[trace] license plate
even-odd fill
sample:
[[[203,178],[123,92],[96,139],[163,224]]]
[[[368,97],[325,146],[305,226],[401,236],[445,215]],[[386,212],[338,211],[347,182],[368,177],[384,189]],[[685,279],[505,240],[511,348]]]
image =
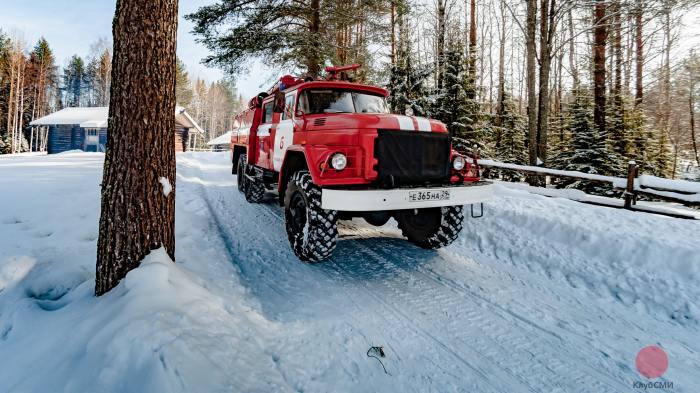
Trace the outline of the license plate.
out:
[[[411,191],[408,196],[409,202],[417,202],[438,201],[442,201],[449,200],[451,196],[450,190],[438,190],[434,191]]]

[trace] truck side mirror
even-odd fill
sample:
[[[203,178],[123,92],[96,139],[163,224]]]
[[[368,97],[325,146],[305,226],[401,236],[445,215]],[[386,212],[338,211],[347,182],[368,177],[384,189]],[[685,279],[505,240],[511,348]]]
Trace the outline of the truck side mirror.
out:
[[[304,117],[305,115],[304,111],[302,109],[298,108],[295,112],[295,117]]]

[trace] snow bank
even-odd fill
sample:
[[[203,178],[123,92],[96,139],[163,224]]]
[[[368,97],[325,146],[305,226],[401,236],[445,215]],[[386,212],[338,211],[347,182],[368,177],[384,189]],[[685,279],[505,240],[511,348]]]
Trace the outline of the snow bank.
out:
[[[234,270],[216,239],[204,243],[200,235],[209,229],[209,222],[201,219],[201,211],[184,209],[180,200],[177,227],[181,263],[173,263],[163,250],[155,250],[111,292],[98,298],[93,295],[95,254],[99,213],[99,181],[103,157],[84,153],[60,156],[0,158],[0,204],[14,209],[0,211],[0,391],[15,392],[145,392],[284,391],[286,385],[275,369],[274,361],[259,347],[266,331],[275,327],[242,301],[243,289],[236,283]],[[203,267],[225,279],[226,285],[216,286],[181,268],[193,261],[193,270]],[[185,188],[183,198],[193,197]],[[204,286],[220,289],[215,294]]]
[[[203,288],[188,274],[171,261],[164,250],[155,250],[145,259],[139,268],[130,272],[117,288],[99,298],[93,296],[94,278],[82,276],[79,280],[68,280],[47,267],[37,267],[30,261],[16,261],[14,280],[4,283],[0,353],[3,359],[13,359],[0,369],[0,381],[12,391],[91,391],[188,392],[257,386],[262,378],[267,380],[270,389],[276,389],[275,379],[266,375],[273,366],[269,359],[265,359],[249,331],[251,323],[227,310],[222,300]],[[222,366],[237,372],[232,376],[222,370]],[[29,378],[24,370],[34,370]],[[224,348],[230,356],[221,357]]]
[[[490,255],[514,265],[525,266],[530,270],[541,272],[550,277],[556,276],[568,281],[573,288],[583,287],[603,297],[640,309],[656,318],[675,321],[676,323],[697,325],[700,320],[700,312],[696,300],[700,298],[700,254],[695,236],[700,230],[700,222],[670,218],[643,213],[633,213],[623,210],[584,205],[577,202],[561,199],[553,199],[497,185],[497,193],[501,195],[489,205],[485,217],[466,228],[461,244],[466,248]]]
[[[676,180],[661,178],[649,175],[641,175],[638,180],[640,185],[643,187],[657,188],[682,192],[693,193],[700,193],[700,182],[693,182],[685,180]]]

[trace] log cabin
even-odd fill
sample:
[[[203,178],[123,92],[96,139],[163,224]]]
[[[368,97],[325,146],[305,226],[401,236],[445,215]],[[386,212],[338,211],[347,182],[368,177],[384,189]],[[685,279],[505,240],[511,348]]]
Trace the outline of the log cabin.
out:
[[[72,150],[82,150],[88,152],[105,152],[108,136],[108,107],[84,107],[82,108],[66,108],[30,122],[30,126],[48,128],[47,149],[48,155]],[[173,131],[175,135],[175,151],[180,152],[187,151],[192,142],[192,136],[198,134],[203,135],[204,131],[200,127],[189,115],[183,107],[177,106],[175,113],[175,126]]]

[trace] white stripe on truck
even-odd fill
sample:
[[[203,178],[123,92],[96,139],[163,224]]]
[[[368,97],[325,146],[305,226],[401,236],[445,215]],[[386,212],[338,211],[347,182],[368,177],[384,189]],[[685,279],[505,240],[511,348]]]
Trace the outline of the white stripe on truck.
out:
[[[415,117],[416,121],[418,125],[418,130],[421,131],[425,131],[429,132],[432,130],[430,121],[426,118],[422,117]]]
[[[398,115],[393,116],[396,118],[399,124],[399,129],[402,130],[408,130],[412,131],[416,129],[415,128],[413,122],[413,121],[410,117],[406,116]]]

